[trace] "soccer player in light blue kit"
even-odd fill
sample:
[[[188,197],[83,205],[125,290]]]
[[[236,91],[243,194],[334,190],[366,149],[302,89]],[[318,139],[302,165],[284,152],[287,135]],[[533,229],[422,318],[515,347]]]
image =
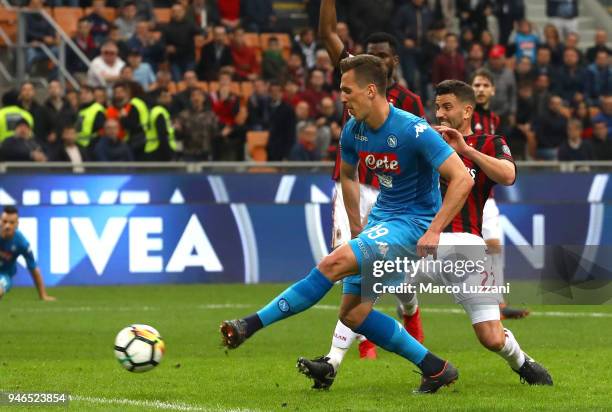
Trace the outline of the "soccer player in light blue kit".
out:
[[[18,212],[16,208],[12,206],[5,206],[0,219],[0,299],[9,292],[12,286],[12,278],[15,274],[17,269],[16,264],[17,259],[20,255],[24,257],[28,268],[38,291],[40,299],[46,301],[54,301],[54,297],[47,295],[42,276],[35,260],[31,249],[29,243],[23,234],[17,229],[18,225]]]
[[[224,321],[221,326],[224,343],[230,349],[236,348],[259,329],[303,311],[317,303],[331,288],[336,281],[344,278],[343,297],[339,317],[344,324],[386,350],[393,352],[412,362],[421,370],[422,380],[417,392],[432,393],[456,380],[459,374],[452,364],[434,355],[415,339],[393,318],[373,309],[376,296],[371,289],[361,285],[362,278],[371,280],[373,264],[378,260],[393,261],[397,258],[425,256],[435,254],[441,232],[461,209],[473,185],[473,181],[459,157],[442,138],[421,118],[394,108],[386,101],[387,70],[382,59],[369,55],[359,55],[342,60],[341,97],[353,118],[346,124],[341,137],[342,162],[340,179],[353,239],[326,256],[305,278],[291,286],[256,313],[241,319]],[[359,210],[359,183],[356,177],[356,167],[360,161],[376,173],[381,184],[381,192],[363,230]],[[440,175],[449,185],[442,203],[439,188]],[[385,282],[390,278],[382,277],[380,281]]]

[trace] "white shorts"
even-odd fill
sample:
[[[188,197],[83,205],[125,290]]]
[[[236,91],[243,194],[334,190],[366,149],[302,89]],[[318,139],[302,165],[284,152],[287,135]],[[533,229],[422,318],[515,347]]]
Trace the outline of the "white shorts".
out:
[[[456,302],[460,304],[474,304],[479,306],[498,305],[501,301],[501,295],[489,293],[480,294],[476,293],[464,293],[464,287],[470,291],[473,287],[498,285],[494,276],[489,273],[489,258],[486,252],[486,245],[483,239],[476,235],[468,233],[449,233],[445,232],[440,235],[437,257],[441,264],[448,268],[451,261],[455,270],[440,271],[440,266],[426,266],[426,270],[416,276],[411,282],[432,282],[446,286],[452,286],[459,287],[459,291],[453,293]],[[433,261],[433,257],[429,256],[428,260]]]
[[[482,234],[485,241],[492,239],[501,239],[502,235],[501,232],[501,228],[499,218],[500,213],[494,198],[489,198],[486,202],[483,211]]]
[[[333,223],[332,244],[332,250],[349,241],[351,238],[350,226],[348,216],[344,205],[342,192],[340,183],[336,181],[333,199],[333,204],[332,219]],[[362,224],[365,226],[368,216],[378,197],[379,190],[369,185],[360,184],[360,216]]]

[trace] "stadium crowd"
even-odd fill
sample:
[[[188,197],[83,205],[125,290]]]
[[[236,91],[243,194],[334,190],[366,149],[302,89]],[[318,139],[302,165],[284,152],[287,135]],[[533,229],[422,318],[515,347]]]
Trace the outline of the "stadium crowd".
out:
[[[269,132],[263,160],[334,160],[341,129],[342,106],[338,94],[339,78],[326,51],[316,40],[319,1],[308,1],[309,27],[294,27],[290,33],[282,33],[271,0],[85,1],[71,0],[30,0],[28,5],[14,4],[36,10],[45,7],[89,7],[71,34],[75,44],[92,62],[89,68],[73,53],[67,53],[67,67],[81,82],[80,90],[64,89],[56,78],[58,73],[36,47],[27,52],[28,71],[42,70],[50,81],[45,100],[39,103],[34,83],[26,82],[3,96],[0,112],[0,158],[5,161],[114,161],[183,159],[193,161],[250,159],[246,136],[254,132]],[[489,108],[501,117],[501,134],[506,136],[516,159],[551,160],[612,160],[612,62],[606,31],[597,29],[592,47],[578,50],[577,3],[548,1],[549,24],[536,28],[526,17],[524,0],[430,0],[338,0],[338,33],[350,53],[362,53],[367,35],[374,31],[390,31],[397,39],[396,50],[401,62],[396,78],[422,97],[429,121],[435,121],[432,86],[445,79],[469,80],[473,72],[484,67],[492,73],[497,91]],[[59,41],[52,27],[38,14],[27,14],[27,41],[34,45],[44,43],[55,51]],[[155,8],[169,8],[171,15],[168,23],[156,21]],[[117,7],[115,20],[108,21],[108,7]],[[568,8],[556,7],[557,3],[574,5]]]

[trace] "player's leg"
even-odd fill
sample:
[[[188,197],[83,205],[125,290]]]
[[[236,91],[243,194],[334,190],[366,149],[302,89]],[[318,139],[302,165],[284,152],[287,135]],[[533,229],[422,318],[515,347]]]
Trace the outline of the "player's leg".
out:
[[[421,320],[417,297],[416,293],[402,293],[395,295],[397,302],[397,310],[398,318],[401,319],[405,329],[417,340],[422,343],[424,342],[424,333]]]
[[[221,329],[225,346],[232,349],[237,347],[257,331],[276,322],[306,310],[318,302],[331,288],[335,282],[349,275],[360,272],[354,252],[349,245],[345,244],[334,251],[329,255],[322,259],[318,266],[312,269],[306,277],[292,285],[275,298],[267,305],[255,313],[244,318],[222,322]]]
[[[503,284],[503,274],[504,267],[501,240],[502,235],[499,217],[499,211],[494,198],[489,198],[486,202],[483,211],[483,217],[482,234],[487,246],[488,257],[490,260],[490,270],[497,280],[497,284]],[[501,319],[519,319],[528,316],[529,312],[528,310],[509,307],[505,302],[500,303]]]
[[[463,306],[466,312],[470,317],[474,331],[481,344],[486,348],[499,356],[507,362],[513,371],[520,375],[522,381],[526,381],[529,385],[552,385],[552,378],[545,368],[523,352],[518,342],[510,330],[504,328],[500,320],[500,313],[498,305],[488,305],[463,303]]]

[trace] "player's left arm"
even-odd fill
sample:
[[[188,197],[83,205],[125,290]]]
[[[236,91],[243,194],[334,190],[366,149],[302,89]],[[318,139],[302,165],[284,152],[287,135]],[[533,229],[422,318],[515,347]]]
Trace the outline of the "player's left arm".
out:
[[[437,248],[441,232],[449,225],[462,208],[474,184],[473,180],[467,171],[463,162],[448,144],[443,140],[441,136],[428,126],[417,138],[417,147],[420,152],[434,168],[438,170],[440,175],[448,184],[442,205],[426,232],[419,240],[417,244],[417,254],[423,257],[429,255],[436,257]]]
[[[26,261],[27,268],[29,270],[38,292],[40,299],[44,301],[56,301],[55,297],[50,296],[47,294],[42,275],[35,259],[32,251],[28,244],[27,248],[23,255]]]
[[[435,127],[444,137],[447,142],[461,155],[471,160],[492,180],[497,183],[508,186],[514,184],[516,177],[516,167],[514,163],[509,149],[504,139],[499,136],[494,137],[493,145],[495,151],[494,156],[484,153],[467,144],[460,132],[445,126]]]

